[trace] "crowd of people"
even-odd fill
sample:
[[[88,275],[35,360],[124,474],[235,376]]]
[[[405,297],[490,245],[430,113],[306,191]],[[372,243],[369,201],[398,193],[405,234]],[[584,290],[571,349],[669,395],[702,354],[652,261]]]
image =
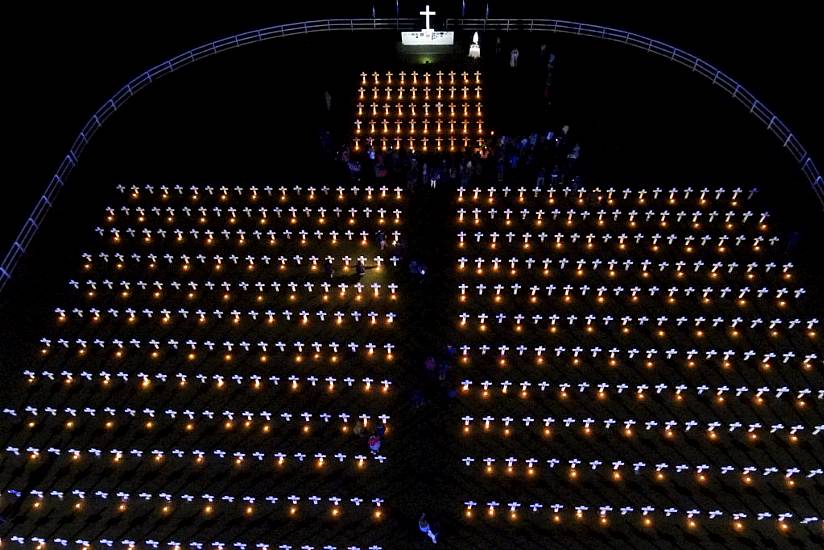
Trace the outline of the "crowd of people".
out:
[[[392,185],[402,185],[412,192],[424,188],[436,189],[440,186],[454,187],[517,181],[540,186],[563,183],[574,184],[580,182],[579,161],[581,154],[581,145],[575,140],[568,124],[560,128],[516,136],[503,135],[490,137],[484,146],[460,152],[450,153],[423,153],[402,148],[379,151],[369,146],[363,154],[356,155],[346,146],[340,152],[340,160],[345,164],[349,174],[354,180],[363,182],[388,181]]]

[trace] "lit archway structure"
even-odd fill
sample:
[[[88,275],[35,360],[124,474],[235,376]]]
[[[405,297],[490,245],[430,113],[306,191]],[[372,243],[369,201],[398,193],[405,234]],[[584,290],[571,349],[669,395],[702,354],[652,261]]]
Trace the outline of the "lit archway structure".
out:
[[[273,39],[323,32],[386,31],[414,30],[420,25],[419,20],[414,18],[327,19],[283,24],[238,34],[199,46],[152,67],[124,85],[89,118],[55,172],[0,264],[0,292],[4,287],[44,221],[59,192],[66,183],[86,147],[99,129],[116,111],[139,92],[157,80],[190,64],[228,50]],[[591,24],[551,19],[447,19],[446,28],[469,31],[536,32],[575,35],[624,44],[670,60],[704,77],[739,102],[780,141],[782,145],[792,156],[812,188],[822,207],[824,207],[824,181],[809,153],[783,121],[742,85],[706,61],[666,43],[627,31]]]

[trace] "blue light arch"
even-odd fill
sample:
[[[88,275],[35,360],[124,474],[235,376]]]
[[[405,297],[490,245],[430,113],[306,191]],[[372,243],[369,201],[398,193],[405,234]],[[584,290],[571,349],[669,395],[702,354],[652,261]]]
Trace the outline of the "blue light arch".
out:
[[[114,113],[137,93],[158,79],[195,62],[232,49],[273,39],[322,32],[386,31],[413,30],[421,26],[417,18],[368,18],[364,19],[333,19],[308,21],[272,26],[231,36],[199,46],[152,67],[124,85],[88,119],[41,195],[0,265],[0,292],[5,287],[17,265],[44,221],[59,192],[76,166],[83,152],[95,134]],[[821,206],[824,207],[824,181],[809,153],[785,123],[742,85],[706,61],[666,43],[627,31],[586,23],[549,19],[446,19],[446,28],[468,31],[528,32],[543,32],[581,36],[624,44],[670,60],[704,77],[739,102],[770,132],[792,156],[812,188]]]

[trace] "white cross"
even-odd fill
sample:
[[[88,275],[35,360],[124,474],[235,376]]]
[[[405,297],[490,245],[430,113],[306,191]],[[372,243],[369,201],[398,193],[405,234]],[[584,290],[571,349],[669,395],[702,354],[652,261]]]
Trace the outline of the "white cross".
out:
[[[426,25],[424,31],[430,31],[434,30],[430,27],[430,16],[436,14],[436,12],[432,11],[430,11],[429,6],[427,3],[425,11],[419,12],[420,15],[424,15],[426,19]]]

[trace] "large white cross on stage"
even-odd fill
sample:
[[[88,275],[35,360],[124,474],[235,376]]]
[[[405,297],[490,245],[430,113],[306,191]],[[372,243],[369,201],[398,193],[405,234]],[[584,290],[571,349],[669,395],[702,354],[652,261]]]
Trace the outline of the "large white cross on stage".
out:
[[[430,9],[430,5],[428,3],[425,10],[418,13],[425,17],[425,28],[419,31],[411,32],[401,32],[403,45],[424,46],[454,45],[454,32],[450,31],[436,31],[432,28],[430,16],[436,15],[436,12]]]
[[[424,29],[422,30],[426,31],[430,31],[434,30],[430,27],[430,16],[436,14],[436,12],[432,11],[431,12],[429,6],[427,3],[425,10],[421,12],[419,12],[420,15],[424,15],[426,19],[426,24]]]

